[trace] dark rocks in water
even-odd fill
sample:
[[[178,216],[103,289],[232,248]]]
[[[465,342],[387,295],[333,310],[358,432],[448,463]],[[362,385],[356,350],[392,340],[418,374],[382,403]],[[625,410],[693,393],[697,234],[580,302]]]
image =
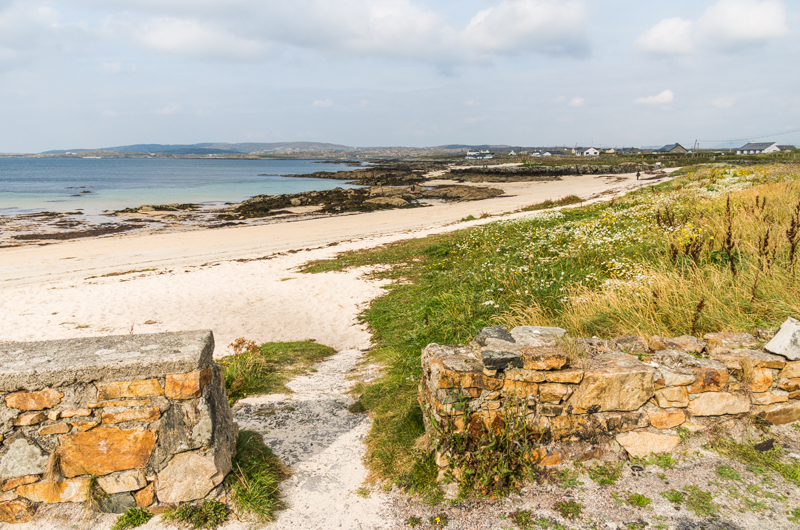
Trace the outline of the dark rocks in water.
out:
[[[454,185],[431,189],[424,189],[418,186],[398,187],[386,186],[345,189],[337,187],[331,190],[307,192],[283,195],[259,195],[244,201],[229,213],[220,214],[217,218],[224,221],[266,217],[288,213],[284,208],[306,206],[319,206],[318,213],[333,213],[366,212],[389,209],[418,207],[423,205],[417,202],[421,199],[436,199],[456,201],[467,200],[477,200],[495,197],[503,194],[502,190],[469,186]]]
[[[482,346],[486,346],[486,339],[492,338],[514,343],[516,342],[511,334],[505,326],[498,325],[498,326],[485,327],[476,335],[475,340]]]
[[[157,211],[178,211],[193,210],[199,208],[199,205],[191,203],[186,203],[182,204],[176,203],[171,204],[153,205],[142,205],[138,207],[114,211],[113,213],[143,213]]]
[[[516,182],[560,180],[562,176],[579,175],[592,175],[630,173],[649,169],[649,165],[631,164],[607,165],[577,165],[551,166],[534,166],[530,167],[512,166],[501,166],[473,167],[461,169],[451,169],[448,178],[461,182]]]
[[[101,225],[97,228],[77,231],[62,232],[54,233],[40,233],[16,235],[11,237],[17,240],[65,240],[99,236],[116,233],[124,232],[141,228],[145,226],[140,224],[126,224],[124,225]]]
[[[348,171],[324,172],[316,172],[308,174],[286,175],[290,177],[331,179],[348,181],[353,184],[368,186],[406,186],[423,182],[425,173],[435,170],[447,169],[447,165],[440,162],[418,162],[410,161],[405,163],[384,164]]]

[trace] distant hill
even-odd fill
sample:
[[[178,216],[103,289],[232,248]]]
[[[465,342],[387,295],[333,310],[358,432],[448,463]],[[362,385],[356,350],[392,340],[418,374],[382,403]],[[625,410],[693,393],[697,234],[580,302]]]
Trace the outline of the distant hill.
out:
[[[356,148],[342,145],[316,142],[289,142],[267,143],[221,143],[175,144],[138,144],[132,145],[90,149],[86,148],[48,151],[43,154],[61,154],[69,152],[102,151],[111,151],[131,153],[151,153],[192,154],[243,154],[266,153],[282,153],[296,151],[352,151]]]

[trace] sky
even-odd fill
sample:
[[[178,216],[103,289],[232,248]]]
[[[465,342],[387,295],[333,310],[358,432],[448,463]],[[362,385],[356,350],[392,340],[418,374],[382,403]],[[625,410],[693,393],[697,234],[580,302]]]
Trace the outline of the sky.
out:
[[[679,142],[687,147],[738,146],[755,137],[800,145],[800,3],[795,0],[672,0],[668,2],[619,0],[0,0],[0,152],[39,152],[52,149],[93,148],[142,143],[319,141],[356,146],[429,146],[457,144],[648,146]]]

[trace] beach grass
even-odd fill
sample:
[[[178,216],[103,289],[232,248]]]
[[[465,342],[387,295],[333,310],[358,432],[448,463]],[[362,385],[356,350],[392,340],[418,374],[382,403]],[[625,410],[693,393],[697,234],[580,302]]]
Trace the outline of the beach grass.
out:
[[[358,389],[375,422],[367,441],[367,458],[373,477],[413,486],[414,478],[431,475],[414,469],[426,462],[424,453],[413,448],[418,437],[424,433],[421,412],[417,402],[421,349],[430,343],[451,344],[468,342],[484,325],[558,325],[574,336],[610,337],[633,334],[670,336],[725,331],[754,331],[758,328],[776,328],[789,316],[800,314],[800,284],[797,280],[800,257],[800,165],[778,164],[772,165],[703,167],[674,179],[605,202],[554,211],[543,210],[523,218],[504,220],[452,233],[390,244],[376,249],[340,254],[333,259],[309,264],[307,272],[322,272],[366,265],[389,265],[375,268],[374,276],[396,280],[362,315],[374,332],[375,347],[368,356],[385,367],[384,377]]]
[[[253,516],[260,522],[269,522],[274,520],[275,512],[286,507],[285,503],[280,499],[279,484],[289,476],[287,469],[280,462],[269,447],[264,444],[262,436],[258,433],[244,430],[238,434],[236,455],[232,463],[233,472],[230,481],[233,502],[239,511],[247,513]]]
[[[279,393],[292,393],[283,383],[309,372],[312,365],[335,353],[335,349],[310,341],[265,343],[260,345],[253,341],[240,338],[231,344],[234,354],[223,358],[219,361],[223,368],[225,385],[230,403],[251,395]]]

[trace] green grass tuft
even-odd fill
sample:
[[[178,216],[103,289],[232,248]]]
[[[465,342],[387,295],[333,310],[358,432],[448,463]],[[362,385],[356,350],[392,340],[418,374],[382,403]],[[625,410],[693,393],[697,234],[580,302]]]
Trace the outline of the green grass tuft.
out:
[[[198,504],[185,504],[164,513],[164,519],[171,521],[176,521],[184,523],[197,530],[202,529],[214,529],[228,520],[230,513],[226,504],[215,500],[207,499]]]
[[[144,508],[134,507],[130,507],[124,514],[120,516],[112,527],[112,530],[122,530],[131,529],[146,524],[154,515]]]
[[[251,395],[278,393],[292,393],[283,383],[300,375],[307,373],[313,364],[335,353],[335,349],[310,341],[267,343],[260,346],[254,342],[238,338],[232,345],[235,354],[219,360],[223,367],[225,384],[230,403]]]
[[[554,509],[563,517],[567,519],[573,519],[578,518],[581,514],[584,507],[583,505],[575,501],[565,501],[554,504]]]
[[[275,512],[285,507],[279,496],[279,485],[289,474],[269,447],[264,444],[262,436],[256,432],[243,430],[239,434],[237,441],[237,452],[232,464],[233,470],[230,480],[233,502],[240,511],[252,514],[261,522],[268,522],[273,521]]]

